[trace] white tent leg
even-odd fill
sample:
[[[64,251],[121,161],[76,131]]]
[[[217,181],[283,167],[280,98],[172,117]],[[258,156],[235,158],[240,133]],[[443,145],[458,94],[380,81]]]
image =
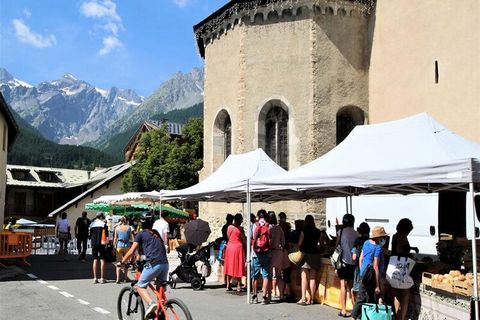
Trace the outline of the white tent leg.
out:
[[[478,299],[478,288],[477,265],[477,261],[476,238],[476,212],[474,196],[475,196],[474,191],[474,186],[472,181],[469,185],[471,197],[472,205],[472,238],[471,242],[472,248],[472,258],[474,281],[474,289],[472,297],[474,304],[475,320],[479,320]]]
[[[250,262],[251,256],[251,233],[250,235],[251,225],[250,217],[251,211],[251,204],[250,189],[249,180],[247,180],[247,207],[245,216],[247,220],[247,225],[246,236],[247,240],[246,251],[247,273],[247,278],[246,276],[247,282],[247,304],[250,304],[251,282],[251,260]]]

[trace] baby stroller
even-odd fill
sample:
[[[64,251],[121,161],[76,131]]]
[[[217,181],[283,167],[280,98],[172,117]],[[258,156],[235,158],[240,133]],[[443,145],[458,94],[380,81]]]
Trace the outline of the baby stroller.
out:
[[[193,290],[201,290],[204,286],[206,282],[206,277],[210,276],[211,272],[211,267],[209,259],[210,257],[210,248],[216,243],[212,242],[204,246],[203,246],[196,251],[194,251],[194,245],[187,243],[176,248],[181,262],[173,271],[169,273],[170,279],[169,279],[172,290],[176,287],[177,279],[180,279],[185,282],[190,283]]]

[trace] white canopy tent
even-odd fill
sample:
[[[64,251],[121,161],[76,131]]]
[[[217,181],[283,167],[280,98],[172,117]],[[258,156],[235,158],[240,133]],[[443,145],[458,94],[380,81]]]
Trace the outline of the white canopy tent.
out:
[[[247,222],[247,232],[250,233],[250,221],[249,216],[251,212],[251,201],[249,189],[249,182],[256,179],[264,179],[270,176],[286,173],[286,171],[275,163],[261,148],[247,153],[228,156],[224,163],[213,173],[208,177],[194,186],[179,190],[162,190],[158,195],[161,200],[180,200],[203,201],[226,202],[236,202],[247,203],[247,208],[244,216]],[[250,263],[247,263],[247,301],[250,301]],[[247,234],[247,262],[250,258],[251,242],[251,235]],[[261,195],[254,200],[262,201]]]
[[[122,194],[112,195],[105,195],[100,197],[93,200],[93,203],[97,203],[116,204],[124,202],[134,202],[138,201],[139,202],[158,201],[158,192],[154,191],[150,192],[131,192]]]
[[[305,165],[278,176],[251,181],[251,193],[262,194],[267,199],[271,194],[284,199],[300,199],[385,193],[400,194],[435,192],[446,190],[457,191],[470,191],[472,204],[472,235],[475,235],[476,214],[473,196],[476,183],[480,182],[480,144],[469,141],[451,132],[426,113],[422,113],[405,119],[373,125],[357,126],[343,142],[323,156]],[[477,274],[476,238],[472,236],[473,273]],[[478,311],[478,280],[475,276],[473,300]]]

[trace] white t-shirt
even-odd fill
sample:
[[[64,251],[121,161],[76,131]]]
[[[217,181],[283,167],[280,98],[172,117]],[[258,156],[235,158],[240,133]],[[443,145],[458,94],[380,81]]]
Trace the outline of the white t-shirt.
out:
[[[57,226],[58,232],[65,233],[69,232],[69,230],[68,230],[70,226],[69,221],[68,219],[62,219],[57,222]]]
[[[168,238],[166,239],[164,239],[165,233],[169,233],[169,225],[167,221],[162,218],[160,218],[154,222],[152,229],[157,230],[161,237],[165,244],[166,243],[167,243]]]

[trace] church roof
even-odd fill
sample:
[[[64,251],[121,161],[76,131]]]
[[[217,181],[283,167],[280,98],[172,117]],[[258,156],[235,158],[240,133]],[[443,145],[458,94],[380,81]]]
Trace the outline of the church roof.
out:
[[[203,37],[201,35],[204,33],[208,33],[214,30],[219,26],[220,26],[231,17],[236,15],[245,10],[251,10],[256,11],[257,8],[262,6],[271,5],[274,3],[285,3],[293,8],[302,4],[297,1],[287,0],[231,0],[208,16],[208,17],[196,24],[193,28],[197,42],[197,47],[202,58],[205,58],[205,45]],[[346,2],[359,3],[371,7],[376,0],[343,0]],[[326,3],[332,0],[324,0]]]

